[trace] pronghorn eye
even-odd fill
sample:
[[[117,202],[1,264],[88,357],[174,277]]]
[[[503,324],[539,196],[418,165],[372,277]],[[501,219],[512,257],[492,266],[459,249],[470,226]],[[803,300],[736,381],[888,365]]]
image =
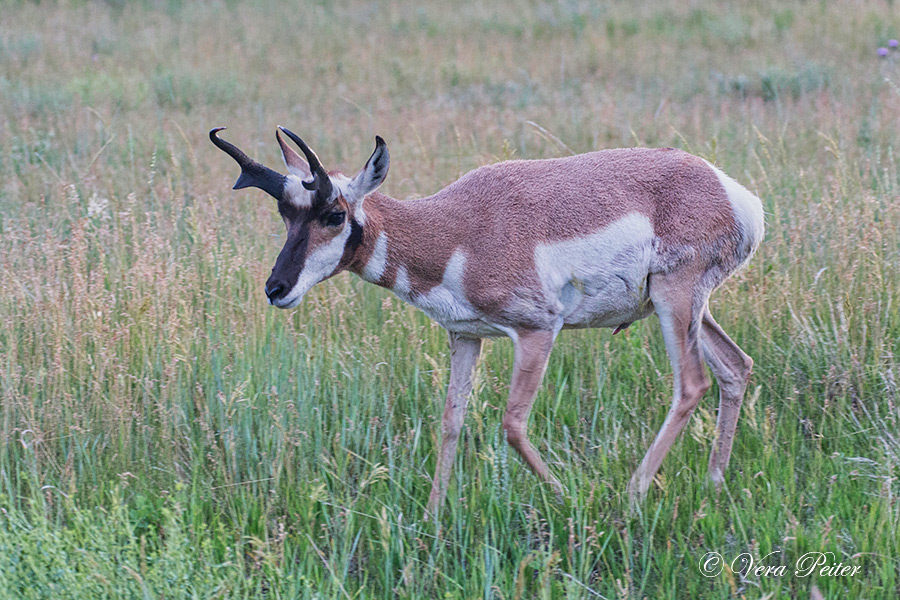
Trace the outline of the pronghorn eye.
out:
[[[325,225],[335,227],[343,224],[345,216],[345,212],[341,211],[337,211],[331,213],[326,216]]]

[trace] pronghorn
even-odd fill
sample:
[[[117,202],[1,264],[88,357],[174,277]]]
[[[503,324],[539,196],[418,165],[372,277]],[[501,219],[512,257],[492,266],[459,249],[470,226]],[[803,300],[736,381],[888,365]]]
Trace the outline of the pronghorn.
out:
[[[400,202],[376,191],[387,175],[390,157],[384,141],[377,136],[375,151],[355,177],[325,171],[315,153],[297,135],[282,127],[276,134],[288,172],[286,176],[256,162],[235,146],[218,137],[219,127],[210,131],[210,141],[237,161],[242,171],[234,189],[256,186],[275,198],[288,235],[264,289],[271,305],[294,308],[312,286],[346,269],[386,289],[425,312],[449,331],[451,371],[441,430],[441,442],[428,508],[435,515],[445,497],[483,336],[509,336],[514,343],[514,363],[507,407],[501,423],[508,440],[533,470],[561,496],[564,490],[527,438],[526,423],[556,337],[564,328],[623,328],[656,312],[674,372],[674,399],[662,427],[630,481],[628,491],[632,500],[645,495],[667,452],[711,384],[703,366],[704,359],[719,383],[720,397],[716,437],[709,461],[709,477],[719,486],[729,461],[737,420],[753,362],[721,329],[707,308],[710,293],[753,255],[763,236],[764,220],[760,199],[705,160],[677,149],[613,149],[556,159],[509,161],[477,168],[430,197]],[[299,146],[306,161],[285,142],[281,131]]]

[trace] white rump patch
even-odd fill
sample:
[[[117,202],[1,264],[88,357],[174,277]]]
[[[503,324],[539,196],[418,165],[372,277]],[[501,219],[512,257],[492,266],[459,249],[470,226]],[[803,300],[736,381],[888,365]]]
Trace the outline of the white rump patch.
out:
[[[748,260],[764,237],[764,213],[760,199],[740,184],[709,162],[705,161],[716,174],[732,206],[735,219],[750,247],[750,251],[746,258]]]
[[[362,271],[362,278],[369,282],[376,282],[381,279],[386,269],[387,263],[387,246],[388,240],[386,232],[382,231],[377,238],[372,254]]]

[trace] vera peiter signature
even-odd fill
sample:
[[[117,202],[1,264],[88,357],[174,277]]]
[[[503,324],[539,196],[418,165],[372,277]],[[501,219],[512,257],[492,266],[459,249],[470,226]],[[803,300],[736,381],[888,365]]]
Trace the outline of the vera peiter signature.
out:
[[[800,556],[794,564],[792,571],[786,564],[777,564],[781,551],[774,551],[762,557],[756,558],[749,552],[739,553],[729,564],[731,571],[747,577],[782,577],[789,573],[801,578],[813,576],[824,577],[851,577],[860,573],[862,566],[842,563],[833,552],[808,552]],[[722,554],[712,551],[703,555],[699,562],[699,570],[705,577],[717,577],[724,568],[726,561]]]

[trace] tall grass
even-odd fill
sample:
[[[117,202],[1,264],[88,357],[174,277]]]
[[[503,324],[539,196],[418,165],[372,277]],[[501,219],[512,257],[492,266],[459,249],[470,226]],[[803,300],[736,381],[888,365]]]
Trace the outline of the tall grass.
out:
[[[895,598],[900,591],[898,355],[900,335],[900,180],[896,145],[900,100],[900,53],[880,61],[874,49],[900,34],[900,16],[889,5],[861,3],[656,4],[513,1],[501,7],[490,3],[189,3],[141,2],[6,3],[0,35],[0,597],[19,598],[420,598],[727,598],[808,597],[813,584],[827,597]],[[665,416],[671,394],[672,374],[654,318],[614,338],[604,331],[566,332],[559,339],[529,427],[533,438],[571,493],[560,506],[504,443],[499,427],[511,365],[511,346],[500,339],[486,345],[442,524],[423,522],[449,365],[445,333],[384,291],[343,275],[316,288],[294,312],[275,311],[265,304],[262,285],[281,243],[282,227],[271,202],[255,192],[230,193],[236,167],[204,137],[211,126],[230,125],[229,138],[274,167],[278,161],[272,131],[279,122],[303,134],[329,165],[359,169],[377,132],[387,139],[394,158],[385,191],[400,198],[431,193],[474,166],[510,157],[542,157],[626,145],[679,146],[708,158],[761,195],[767,212],[767,236],[753,263],[714,295],[711,310],[756,363],[724,491],[718,495],[704,480],[716,415],[711,392],[668,457],[647,501],[631,512],[624,487]],[[731,559],[744,552],[790,568],[782,578],[733,572],[704,578],[697,563],[710,550]],[[854,577],[795,576],[795,560],[811,550],[863,568]]]

